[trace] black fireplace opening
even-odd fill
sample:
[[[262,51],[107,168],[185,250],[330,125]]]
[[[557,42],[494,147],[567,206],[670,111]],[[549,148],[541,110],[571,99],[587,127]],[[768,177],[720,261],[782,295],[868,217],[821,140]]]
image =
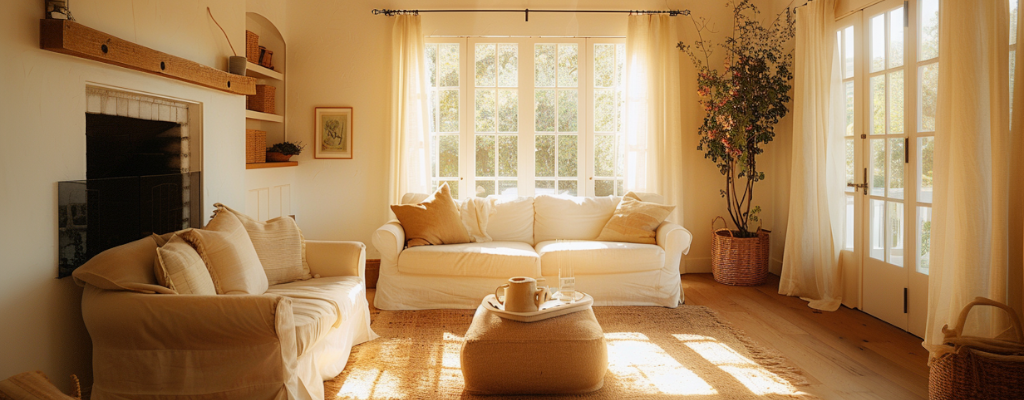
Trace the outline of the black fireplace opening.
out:
[[[153,234],[161,234],[201,225],[202,183],[201,171],[188,172],[188,138],[182,138],[182,125],[177,123],[98,114],[86,114],[86,180],[58,182],[59,277],[67,276],[91,257],[107,249]]]

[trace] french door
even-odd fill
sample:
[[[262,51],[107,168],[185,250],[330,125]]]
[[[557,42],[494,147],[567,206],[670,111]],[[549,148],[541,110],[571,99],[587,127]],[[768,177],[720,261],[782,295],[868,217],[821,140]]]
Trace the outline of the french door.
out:
[[[932,170],[938,66],[938,0],[886,0],[839,22],[837,36],[839,43],[845,95],[847,102],[847,178],[848,211],[854,211],[847,221],[855,226],[847,229],[847,245],[862,265],[861,306],[865,312],[919,336],[924,334],[926,320],[930,239]]]

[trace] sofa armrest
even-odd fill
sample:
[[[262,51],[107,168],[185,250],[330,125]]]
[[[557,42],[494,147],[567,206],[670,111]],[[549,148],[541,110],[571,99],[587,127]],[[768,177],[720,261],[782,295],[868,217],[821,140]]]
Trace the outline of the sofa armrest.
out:
[[[340,241],[318,241],[306,240],[306,258],[312,275],[321,277],[336,276],[357,276],[365,279],[366,247],[362,242]]]
[[[405,245],[405,236],[404,229],[398,221],[390,221],[376,230],[372,239],[373,244],[380,254],[381,258],[382,268],[386,265],[397,265],[399,254],[402,252]]]
[[[676,251],[682,254],[687,254],[689,250],[692,239],[692,234],[687,230],[681,226],[672,222],[664,221],[658,228],[656,232],[656,243],[665,250],[667,254]]]
[[[95,347],[128,350],[214,350],[226,347],[242,347],[274,341],[289,341],[294,347],[294,324],[290,298],[274,295],[188,295],[148,294],[126,291],[107,291],[88,285],[83,295],[82,309],[83,317]]]

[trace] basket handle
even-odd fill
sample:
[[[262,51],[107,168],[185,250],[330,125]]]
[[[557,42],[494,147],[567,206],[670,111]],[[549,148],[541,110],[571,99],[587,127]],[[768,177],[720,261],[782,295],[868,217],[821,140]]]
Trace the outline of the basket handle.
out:
[[[961,312],[958,318],[956,325],[952,330],[948,329],[948,325],[943,326],[942,331],[946,339],[955,338],[961,338],[964,326],[970,310],[977,305],[985,305],[997,307],[1003,310],[1009,314],[1018,342],[1024,344],[1024,331],[1020,320],[1014,310],[1005,304],[983,297],[976,297],[973,301],[967,304]]]
[[[723,217],[719,216],[718,216],[713,219],[711,224],[712,232],[716,232],[720,230],[725,230],[729,232],[731,237],[732,236],[732,232],[728,228],[727,222],[726,221]],[[715,229],[715,223],[719,220],[723,221],[722,222],[724,227],[720,229]]]

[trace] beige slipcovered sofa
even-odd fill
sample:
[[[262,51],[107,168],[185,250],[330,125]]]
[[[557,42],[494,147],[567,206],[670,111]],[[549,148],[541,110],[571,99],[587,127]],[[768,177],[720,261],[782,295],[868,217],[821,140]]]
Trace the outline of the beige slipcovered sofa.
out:
[[[622,197],[577,197],[541,195],[535,197],[497,198],[494,206],[495,212],[489,217],[486,230],[493,241],[405,248],[405,232],[399,221],[391,221],[378,229],[371,240],[382,257],[375,297],[375,307],[388,310],[435,309],[440,308],[472,309],[478,307],[482,298],[513,276],[544,278],[549,285],[556,286],[560,265],[573,264],[577,290],[592,294],[596,305],[643,305],[677,307],[682,297],[679,268],[681,256],[687,252],[692,239],[690,232],[675,223],[665,221],[656,230],[656,244],[646,244],[594,241],[613,214]],[[417,204],[429,195],[410,193],[403,197],[402,204]],[[639,193],[642,201],[663,203],[660,195]]]
[[[305,241],[306,257],[313,278],[275,285],[261,295],[179,295],[158,284],[154,272],[157,243],[151,236],[109,250],[96,256],[73,273],[76,282],[85,287],[82,303],[83,316],[93,343],[93,399],[187,398],[192,399],[324,399],[323,381],[337,376],[343,369],[353,346],[378,337],[370,330],[370,317],[365,292],[365,245],[357,242]]]

